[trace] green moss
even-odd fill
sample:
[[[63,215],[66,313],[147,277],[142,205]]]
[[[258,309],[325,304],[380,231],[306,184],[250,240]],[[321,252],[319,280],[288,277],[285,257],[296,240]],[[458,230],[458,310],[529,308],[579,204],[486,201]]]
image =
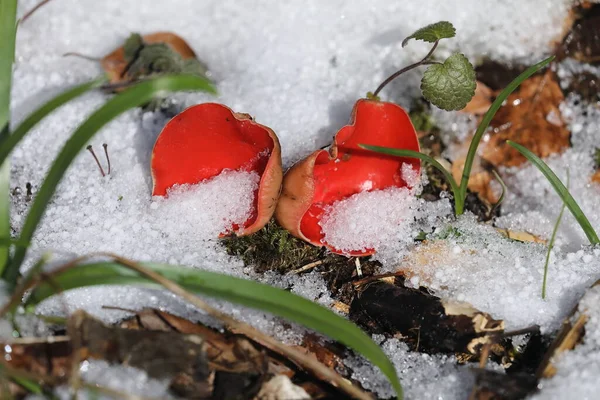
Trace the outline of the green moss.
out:
[[[330,257],[323,248],[316,247],[294,237],[287,231],[271,220],[264,228],[254,234],[247,236],[230,236],[220,240],[229,254],[239,256],[246,265],[253,265],[259,271],[274,270],[280,272],[286,272],[310,263]]]

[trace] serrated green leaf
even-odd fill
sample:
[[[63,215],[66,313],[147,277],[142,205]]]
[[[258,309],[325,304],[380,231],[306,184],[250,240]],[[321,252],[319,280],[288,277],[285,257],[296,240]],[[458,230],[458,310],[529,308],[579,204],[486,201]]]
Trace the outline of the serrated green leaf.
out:
[[[419,29],[411,35],[404,39],[402,43],[402,47],[406,46],[407,42],[411,39],[420,40],[432,43],[445,38],[450,38],[455,37],[456,31],[454,27],[450,22],[446,21],[439,21],[441,22],[434,23]]]
[[[448,58],[443,64],[433,64],[425,71],[421,83],[421,89],[424,97],[433,104],[438,107],[448,111],[459,110],[465,107],[474,95],[476,86],[476,76],[473,66],[463,54],[455,53]]]
[[[402,399],[402,387],[396,373],[394,366],[381,349],[370,337],[353,323],[322,306],[302,297],[281,289],[264,284],[223,274],[180,266],[144,262],[142,266],[178,284],[189,291],[229,301],[249,307],[262,310],[301,324],[336,340],[361,354],[380,369],[392,384],[399,399]],[[158,284],[137,272],[115,262],[99,262],[77,266],[54,276],[51,281],[44,281],[32,291],[26,302],[28,306],[34,305],[55,294],[57,286],[64,291],[81,287],[101,285],[136,285],[154,288],[162,288]]]

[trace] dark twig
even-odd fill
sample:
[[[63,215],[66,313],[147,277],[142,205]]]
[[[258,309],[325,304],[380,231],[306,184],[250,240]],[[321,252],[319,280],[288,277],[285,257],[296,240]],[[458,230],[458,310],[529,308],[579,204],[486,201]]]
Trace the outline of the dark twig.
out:
[[[103,59],[95,57],[86,55],[76,52],[68,52],[63,54],[63,57],[67,57],[71,56],[81,58],[90,61],[99,62]]]
[[[107,174],[110,175],[111,171],[111,166],[110,159],[109,157],[107,147],[109,146],[105,143],[103,143],[104,152],[106,157],[108,166],[108,170]]]
[[[93,150],[92,145],[88,145],[86,148],[92,155],[94,158],[102,175],[103,178],[106,175],[98,159]]]

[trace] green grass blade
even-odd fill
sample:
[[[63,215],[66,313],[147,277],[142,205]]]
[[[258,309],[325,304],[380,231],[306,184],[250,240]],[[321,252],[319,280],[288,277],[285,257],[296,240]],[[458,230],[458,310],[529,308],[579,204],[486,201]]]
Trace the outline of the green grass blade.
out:
[[[459,187],[450,172],[444,168],[441,164],[432,157],[422,153],[411,150],[390,148],[378,146],[359,144],[359,147],[380,153],[400,157],[417,158],[432,165],[444,175],[451,187],[455,198],[459,192]]]
[[[548,167],[546,163],[528,149],[521,145],[511,141],[507,141],[508,144],[517,150],[534,165],[538,168],[550,183],[577,221],[585,233],[588,239],[592,245],[600,244],[600,240],[597,235],[591,224],[575,200],[564,185],[552,170]]]
[[[549,266],[551,251],[553,248],[557,233],[566,207],[566,202],[562,202],[561,210],[555,223],[548,246],[544,267],[544,270],[542,286],[542,299],[546,299],[546,294],[547,278]],[[569,185],[569,175],[567,169],[567,190]]]
[[[165,76],[143,82],[122,92],[108,101],[79,126],[65,145],[53,163],[45,179],[36,195],[21,231],[20,242],[30,242],[48,204],[65,172],[80,151],[99,130],[110,121],[126,111],[144,104],[156,96],[166,92],[189,90],[201,90],[215,94],[215,90],[210,82],[206,79],[190,75],[179,75],[177,76]],[[10,285],[14,285],[18,276],[20,266],[25,257],[27,248],[16,248],[13,260],[5,272],[4,277]]]
[[[99,79],[76,86],[60,94],[52,99],[30,114],[12,131],[10,135],[0,142],[0,164],[4,161],[21,140],[23,139],[30,129],[55,110],[70,101],[92,89],[101,85],[105,79]]]
[[[502,104],[515,89],[525,80],[535,73],[549,64],[555,57],[552,56],[528,68],[511,82],[497,97],[483,117],[475,133],[470,145],[466,158],[460,184],[460,199],[457,199],[457,204],[456,211],[457,215],[462,214],[464,210],[464,202],[466,198],[469,177],[479,144],[491,121]]]
[[[0,95],[0,130],[3,135],[8,134],[8,126],[10,118],[10,100],[12,76],[12,70],[15,50],[16,22],[17,0],[1,0],[0,3]]]
[[[12,79],[12,71],[15,51],[17,0],[0,0],[0,140],[8,137],[9,133],[10,109],[10,102]],[[0,163],[0,238],[7,239],[11,238],[10,219],[10,166],[7,161],[6,163]],[[0,274],[4,271],[9,261],[9,248],[5,247],[0,247]]]
[[[298,323],[330,337],[349,347],[361,354],[380,369],[391,382],[399,397],[402,398],[402,389],[393,365],[378,345],[364,332],[351,322],[322,306],[284,290],[259,283],[222,274],[184,267],[161,264],[145,263],[143,266],[175,282],[189,291],[229,301],[265,311]],[[132,270],[114,262],[100,262],[78,266],[53,277],[52,284],[45,282],[33,290],[26,303],[28,305],[34,305],[55,294],[56,287],[66,290],[87,286],[104,285],[141,285],[154,288],[161,288],[161,286]]]

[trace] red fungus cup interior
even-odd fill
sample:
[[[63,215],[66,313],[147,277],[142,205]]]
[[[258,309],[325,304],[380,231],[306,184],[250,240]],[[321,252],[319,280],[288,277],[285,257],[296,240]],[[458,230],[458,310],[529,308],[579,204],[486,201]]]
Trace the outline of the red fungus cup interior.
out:
[[[314,244],[321,243],[334,252],[350,255],[366,255],[374,253],[374,249],[343,251],[335,248],[326,243],[325,235],[320,224],[327,206],[361,192],[396,187],[406,187],[410,185],[402,177],[402,165],[407,164],[416,172],[420,172],[420,160],[411,158],[399,158],[369,151],[358,147],[359,144],[364,144],[420,151],[416,132],[407,113],[396,104],[371,100],[361,99],[354,106],[352,123],[344,127],[337,133],[330,151],[321,150],[316,157],[312,171],[313,189],[312,199],[300,222],[300,232],[304,239]]]
[[[278,192],[281,181],[273,180],[273,169],[278,169],[281,176],[281,164],[278,141],[272,130],[253,121],[248,115],[233,113],[228,107],[215,103],[206,103],[190,107],[169,121],[158,137],[153,150],[151,164],[154,196],[167,196],[169,189],[176,185],[195,184],[214,177],[227,170],[254,172],[261,176],[259,187],[255,194],[254,207],[251,217],[241,225],[233,227],[234,232],[241,228],[247,228],[254,224],[261,213],[261,191]],[[264,188],[267,183],[274,188]]]

